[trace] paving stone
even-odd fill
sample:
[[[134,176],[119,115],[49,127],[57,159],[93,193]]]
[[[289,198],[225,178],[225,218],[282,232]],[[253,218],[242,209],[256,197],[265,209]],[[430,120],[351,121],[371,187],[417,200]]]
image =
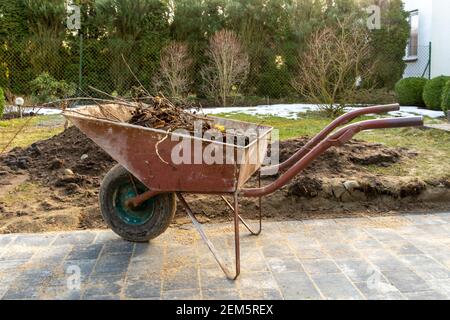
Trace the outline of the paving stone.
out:
[[[397,242],[390,242],[386,244],[385,243],[386,249],[387,248],[392,251],[397,255],[416,255],[424,253],[421,251],[416,247],[410,243],[406,241],[399,241]]]
[[[336,260],[335,262],[346,276],[353,282],[362,282],[367,281],[370,276],[376,271],[370,263],[363,259],[346,259],[344,260]]]
[[[317,290],[313,283],[307,275],[303,272],[290,272],[288,273],[281,273],[275,274],[275,278],[284,299],[291,300],[311,300],[322,299],[321,295]]]
[[[353,285],[344,275],[345,274],[339,273],[341,274],[324,274],[312,275],[312,278],[315,283],[326,299],[333,299],[344,300],[351,299],[351,300],[364,298]]]
[[[108,243],[112,241],[123,241],[121,237],[113,232],[111,231],[99,231],[94,241],[94,243],[99,244],[103,244]]]
[[[431,279],[450,279],[450,270],[444,267],[440,264],[436,262],[436,261],[425,255],[410,255],[408,256],[401,257],[402,261],[410,268],[418,273],[422,278],[426,280]]]
[[[378,240],[382,242],[395,241],[400,241],[404,239],[394,231],[390,229],[384,228],[385,229],[377,228],[369,228],[365,230],[371,235]]]
[[[230,280],[224,276],[224,274],[219,266],[207,266],[200,268],[200,282],[202,288],[215,289],[215,290],[220,289],[237,289],[238,287],[237,282]]]
[[[15,235],[11,235],[7,234],[9,235],[0,235],[0,247],[4,248],[5,247],[14,241],[17,236]]]
[[[426,281],[421,278],[415,273],[408,269],[400,270],[390,270],[382,271],[383,275],[387,278],[390,283],[396,287],[399,291],[403,293],[416,292],[427,291],[431,290],[430,286],[426,282]]]
[[[275,257],[292,256],[294,252],[292,252],[287,244],[288,243],[275,243],[271,242],[273,243],[267,243],[263,244],[262,249],[263,254],[266,258]]]
[[[5,272],[7,272],[11,270],[15,270],[19,269],[24,266],[27,262],[29,260],[23,260],[19,259],[17,260],[13,259],[15,260],[0,260],[0,273]]]
[[[39,295],[39,299],[48,300],[80,300],[81,298],[81,290],[72,290],[67,288],[69,287],[65,286],[51,286],[43,288]]]
[[[103,255],[98,259],[94,269],[93,273],[98,274],[104,274],[115,275],[124,274],[128,267],[130,261],[131,253],[127,253],[125,254],[107,254]]]
[[[443,280],[428,280],[427,282],[431,289],[434,291],[438,292],[447,297],[447,299],[450,299],[450,279],[447,279]]]
[[[92,244],[88,245],[75,245],[69,254],[66,258],[66,260],[89,260],[91,259],[95,260],[98,258],[101,251],[103,247],[103,244]]]
[[[174,233],[172,229],[149,244],[135,244],[124,241],[111,231],[87,232],[68,232],[53,234],[0,235],[0,299],[201,299],[365,299],[450,299],[450,222],[446,213],[417,218],[414,223],[407,219],[393,217],[370,219],[344,219],[336,223],[331,220],[300,222],[267,223],[262,237],[251,237],[242,229],[242,276],[235,282],[227,280],[206,246],[196,238],[189,245],[179,241],[173,241]],[[220,230],[229,230],[229,224],[206,226],[225,261],[234,267],[234,255],[233,238]],[[80,267],[80,290],[69,290],[68,284],[73,284],[75,274],[68,267]],[[190,228],[185,231],[190,235],[194,230]],[[398,220],[402,220],[404,225],[398,225]]]
[[[4,286],[0,285],[0,301],[8,290],[9,288],[9,286]]]
[[[202,291],[202,298],[206,300],[239,300],[241,299],[239,293],[240,292],[236,289],[225,289],[221,290],[215,289],[207,289]]]
[[[39,296],[39,288],[30,286],[28,287],[19,287],[21,288],[14,287],[10,287],[7,291],[3,296],[2,299],[5,300],[37,300]]]
[[[295,257],[293,256],[290,256],[286,257],[274,257],[266,259],[268,265],[272,272],[276,273],[293,272],[299,272],[304,271],[304,269],[301,264],[299,260]]]
[[[367,256],[370,261],[378,268],[382,271],[389,270],[402,270],[407,269],[407,267],[405,263],[404,263],[398,258],[391,254],[386,251],[376,251],[368,253],[367,252]]]
[[[199,300],[200,298],[200,290],[198,289],[192,289],[188,290],[174,290],[164,291],[163,294],[162,299],[167,300]]]
[[[163,285],[163,292],[171,290],[177,290],[198,289],[200,286],[199,282],[198,271],[196,267],[188,267],[182,266],[180,267],[165,268],[162,275]]]
[[[82,297],[83,300],[122,300],[119,294],[100,295],[98,295],[90,294]]]
[[[70,281],[75,272],[79,271],[80,281],[83,284],[87,284],[90,276],[97,261],[93,260],[74,260],[72,261],[64,261],[62,265],[58,267],[49,282],[49,285],[57,287],[62,286],[67,286],[68,281]]]
[[[161,259],[164,253],[164,246],[159,243],[152,242],[148,243],[136,243],[132,258],[133,261],[146,260],[155,261]]]
[[[96,299],[100,297],[104,297],[108,296],[114,299],[115,297],[120,295],[124,281],[122,276],[112,275],[103,275],[101,276],[91,276],[88,283],[85,287],[84,291],[82,295],[82,299]]]
[[[28,235],[22,235],[16,238],[12,243],[12,245],[22,246],[33,247],[45,247],[51,244],[55,239],[57,235],[55,234],[32,234]]]
[[[435,291],[424,291],[426,292],[421,292],[405,293],[405,297],[409,300],[447,300],[447,297]]]
[[[242,291],[251,291],[264,290],[277,289],[278,287],[277,283],[274,278],[272,272],[257,272],[255,273],[250,273],[242,274],[236,281],[238,285]]]
[[[59,234],[52,244],[52,246],[65,245],[80,245],[84,244],[85,245],[92,244],[94,240],[96,237],[96,233],[92,232],[75,232],[71,233],[63,233]]]
[[[302,264],[306,272],[310,274],[311,275],[323,274],[334,273],[340,273],[340,270],[333,260],[325,260],[319,259],[317,260],[308,260],[302,261]]]
[[[37,251],[33,256],[30,262],[40,265],[44,265],[53,266],[53,267],[61,263],[72,249],[72,245],[64,245],[60,246],[54,247],[51,250],[47,249]]]
[[[150,279],[141,280],[133,281],[127,281],[124,290],[124,294],[126,298],[136,299],[157,298],[161,298],[161,282],[160,278],[156,278]]]
[[[36,252],[36,248],[24,247],[19,247],[8,246],[8,250],[0,257],[0,263],[1,261],[20,260],[27,260],[31,258]]]
[[[296,247],[294,252],[297,257],[302,260],[313,259],[321,259],[325,258],[329,256],[322,248],[323,247],[316,245],[314,245],[310,247],[301,246],[303,247]]]
[[[360,253],[356,250],[355,251],[354,247],[348,244],[340,243],[322,243],[322,247],[324,248],[324,251],[328,253],[328,255],[335,259],[340,259],[359,258],[361,257]]]
[[[132,259],[127,270],[127,277],[133,279],[145,279],[160,278],[163,270],[163,265],[161,260],[140,260],[136,261]]]
[[[405,298],[398,289],[391,284],[383,277],[381,277],[380,281],[376,281],[362,282],[355,283],[356,286],[368,300],[405,300]]]
[[[104,244],[103,251],[104,254],[117,254],[128,253],[132,252],[135,244],[131,242],[130,242],[122,240],[119,241],[107,242]]]
[[[242,271],[243,272],[260,272],[269,271],[269,268],[263,255],[260,251],[253,248],[253,250],[247,250],[241,251],[241,265],[243,266]],[[234,265],[234,256],[233,259],[232,265]]]

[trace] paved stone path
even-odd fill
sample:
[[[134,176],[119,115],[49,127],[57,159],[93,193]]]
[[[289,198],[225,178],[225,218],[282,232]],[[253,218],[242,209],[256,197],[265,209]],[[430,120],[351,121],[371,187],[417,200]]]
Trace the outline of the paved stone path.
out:
[[[109,231],[94,231],[0,236],[0,298],[9,299],[237,299],[450,299],[450,213],[345,219],[266,223],[263,234],[259,237],[242,236],[242,275],[236,283],[227,280],[193,229],[171,229],[162,236],[148,244],[134,244],[123,241]],[[232,239],[229,225],[210,225],[207,229],[220,251],[231,256]]]
[[[432,129],[436,129],[445,131],[450,132],[450,123],[444,123],[442,124],[434,124],[426,125],[425,127]]]

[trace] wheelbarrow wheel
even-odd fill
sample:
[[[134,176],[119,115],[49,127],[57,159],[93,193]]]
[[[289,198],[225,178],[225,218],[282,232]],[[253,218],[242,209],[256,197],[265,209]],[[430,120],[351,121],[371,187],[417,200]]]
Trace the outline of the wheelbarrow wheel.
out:
[[[120,165],[116,165],[107,174],[102,182],[100,190],[99,198],[101,213],[105,221],[114,232],[126,240],[134,242],[146,242],[161,235],[169,226],[175,214],[176,208],[176,198],[174,193],[170,193],[158,195],[146,201],[136,208],[131,208],[126,205],[127,200],[136,196],[136,189],[139,195],[149,189],[130,174],[125,168]]]

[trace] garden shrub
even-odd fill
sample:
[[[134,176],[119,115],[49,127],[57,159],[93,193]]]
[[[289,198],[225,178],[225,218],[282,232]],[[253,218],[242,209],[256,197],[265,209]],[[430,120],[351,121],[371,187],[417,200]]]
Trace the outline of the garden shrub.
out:
[[[442,100],[441,107],[445,114],[447,114],[448,111],[450,111],[450,80],[449,80],[444,87],[442,96]]]
[[[450,81],[450,77],[446,76],[439,76],[428,81],[424,88],[423,95],[423,99],[427,108],[433,110],[441,110],[442,98],[443,90],[445,85],[447,81]]]
[[[4,93],[1,87],[0,88],[0,120],[3,116],[5,104],[5,100]]]
[[[69,84],[63,80],[59,81],[54,78],[48,73],[45,72],[40,75],[30,83],[33,101],[37,103],[45,103],[67,97],[73,96],[76,92],[76,86],[73,84]]]
[[[397,83],[395,86],[395,92],[399,103],[404,106],[424,106],[425,104],[423,100],[423,91],[426,84],[428,80],[424,78],[414,77],[406,78],[399,81]]]

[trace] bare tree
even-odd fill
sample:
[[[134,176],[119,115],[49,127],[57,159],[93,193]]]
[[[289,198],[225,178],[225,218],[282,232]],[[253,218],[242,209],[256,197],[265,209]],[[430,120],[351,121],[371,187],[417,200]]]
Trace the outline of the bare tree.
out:
[[[209,62],[201,71],[201,75],[204,82],[204,89],[206,94],[214,98],[223,105],[227,105],[227,99],[231,94],[233,90],[237,91],[240,85],[246,80],[249,70],[249,58],[242,45],[241,42],[234,32],[226,30],[221,30],[213,35],[209,42],[209,47],[206,52]]]
[[[300,55],[298,62],[298,71],[291,84],[297,92],[313,103],[317,103],[329,116],[335,116],[342,112],[345,106],[355,94],[362,82],[367,83],[372,77],[376,61],[368,61],[371,53],[368,30],[353,19],[348,18],[342,21],[338,21],[336,27],[326,27],[313,33],[308,42],[307,51]]]
[[[154,79],[154,84],[157,89],[168,93],[173,98],[181,98],[186,95],[192,82],[190,75],[190,70],[192,66],[192,60],[189,56],[188,48],[187,44],[178,42],[171,42],[161,50],[160,70],[158,74]]]

